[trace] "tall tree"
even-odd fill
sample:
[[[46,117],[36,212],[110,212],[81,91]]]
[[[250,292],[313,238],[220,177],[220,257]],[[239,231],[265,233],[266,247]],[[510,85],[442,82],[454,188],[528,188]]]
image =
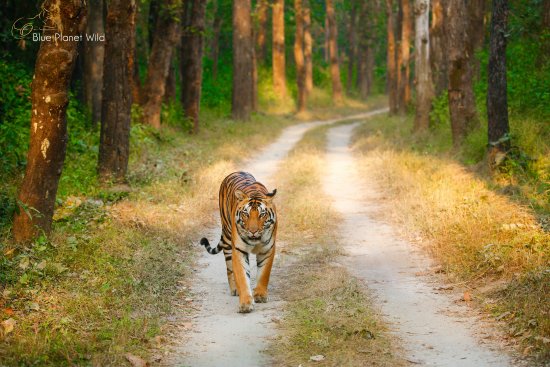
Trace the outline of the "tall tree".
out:
[[[448,21],[446,25],[447,43],[448,48],[447,52],[448,58],[448,96],[453,144],[456,148],[461,144],[469,132],[478,124],[473,87],[473,39],[469,34],[470,27],[468,13],[467,0],[449,0]]]
[[[439,96],[443,92],[447,89],[448,80],[447,73],[447,56],[445,48],[445,10],[443,2],[445,0],[431,0],[432,12],[432,19],[429,32],[430,36],[430,62],[435,95]]]
[[[256,57],[258,61],[262,63],[266,63],[267,53],[267,32],[269,9],[269,5],[268,0],[258,0],[257,5],[257,9],[256,11],[258,23],[256,35]]]
[[[346,87],[346,91],[349,95],[352,89],[354,68],[356,59],[357,49],[357,17],[359,10],[358,4],[356,0],[352,0],[352,8],[349,14],[348,35],[348,65]],[[365,21],[362,18],[361,21]]]
[[[58,184],[64,162],[67,139],[66,109],[68,104],[68,89],[77,56],[78,43],[75,39],[83,30],[86,17],[86,8],[85,1],[76,1],[46,0],[43,7],[48,15],[45,21],[43,36],[48,36],[52,38],[41,42],[35,66],[35,72],[31,86],[31,97],[32,105],[30,139],[25,175],[18,196],[19,210],[14,217],[13,234],[16,241],[21,242],[30,240],[42,232],[50,232]],[[69,39],[54,40],[54,35],[61,32]]]
[[[397,63],[396,56],[395,23],[395,17],[393,7],[393,0],[386,0],[387,28],[387,82],[389,98],[389,104],[390,114],[396,114],[398,110],[397,93]]]
[[[272,7],[272,24],[273,28],[272,33],[273,40],[272,51],[272,62],[274,89],[278,96],[284,99],[287,96],[285,67],[285,39],[284,8],[284,0],[274,0]]]
[[[93,127],[101,121],[101,110],[102,88],[104,51],[104,43],[97,40],[88,40],[84,36],[84,89],[84,98],[87,106],[91,113]],[[90,36],[95,34],[100,35],[104,35],[103,7],[104,0],[88,0],[88,10],[86,34]]]
[[[217,78],[218,68],[218,64],[220,48],[219,41],[220,43],[221,32],[223,24],[223,13],[221,1],[218,1],[215,13],[215,17],[213,23],[213,34],[211,42],[210,51],[210,57],[212,60],[212,77],[214,80]]]
[[[181,53],[181,98],[183,107],[187,117],[193,122],[193,132],[197,133],[199,129],[199,122],[200,100],[202,85],[202,60],[205,28],[206,0],[193,0],[191,1],[185,1],[184,26],[182,30]]]
[[[368,2],[362,2],[359,11],[359,19],[362,21],[358,25],[357,74],[357,88],[362,99],[366,99],[370,92],[372,87],[374,70],[374,55],[375,51],[373,45],[374,31],[374,18],[378,11],[376,3]]]
[[[398,108],[400,114],[404,114],[407,112],[407,108],[411,98],[410,87],[410,42],[411,38],[412,22],[410,0],[400,0],[401,18],[401,35],[399,49],[398,81]]]
[[[169,74],[174,45],[178,41],[179,35],[179,30],[180,8],[181,0],[168,0],[160,5],[160,9],[158,13],[153,38],[153,42],[148,64],[147,77],[143,91],[143,113],[144,121],[156,128],[160,128],[160,123],[161,107]]]
[[[233,0],[233,73],[232,96],[232,117],[237,120],[248,120],[253,107],[253,52],[254,44],[252,36],[251,5],[250,0]]]
[[[343,99],[342,92],[342,87],[340,75],[338,51],[338,46],[337,42],[338,38],[336,18],[335,12],[332,0],[326,0],[326,15],[329,31],[329,45],[330,67],[330,71],[332,83],[332,98],[335,103],[341,103]]]
[[[414,131],[425,130],[429,127],[429,116],[433,95],[431,72],[430,68],[429,23],[429,16],[430,0],[415,0],[415,67],[416,89],[416,114],[414,122]]]
[[[127,170],[129,155],[129,143],[132,97],[131,86],[134,73],[135,25],[136,5],[134,0],[110,0],[107,9],[105,57],[104,65],[110,65],[104,69],[102,113],[98,168],[100,179],[107,180],[124,181]]]
[[[311,11],[310,7],[309,0],[303,0],[302,4],[303,14],[304,40],[304,53],[305,75],[305,86],[307,94],[311,93],[313,89],[313,66],[312,55],[313,39],[311,33]]]
[[[508,115],[507,94],[506,63],[506,41],[508,9],[508,0],[493,0],[491,25],[490,40],[490,53],[488,67],[488,90],[487,99],[489,158],[489,162],[493,167],[499,164],[500,157],[504,157],[510,147]]]
[[[297,78],[298,94],[297,109],[299,113],[304,111],[306,107],[306,96],[307,92],[305,86],[305,80],[306,74],[304,60],[304,41],[303,18],[302,0],[294,0],[295,10],[295,21],[296,19],[295,35],[294,52],[296,67]]]

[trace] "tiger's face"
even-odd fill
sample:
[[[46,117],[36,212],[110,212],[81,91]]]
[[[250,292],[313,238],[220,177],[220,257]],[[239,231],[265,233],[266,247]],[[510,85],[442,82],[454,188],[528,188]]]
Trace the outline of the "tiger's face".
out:
[[[249,197],[243,192],[238,190],[235,194],[239,203],[235,215],[236,224],[237,230],[241,238],[246,242],[253,245],[263,242],[268,242],[272,234],[275,227],[276,219],[275,207],[272,200],[276,193],[276,190],[268,194],[265,198]]]

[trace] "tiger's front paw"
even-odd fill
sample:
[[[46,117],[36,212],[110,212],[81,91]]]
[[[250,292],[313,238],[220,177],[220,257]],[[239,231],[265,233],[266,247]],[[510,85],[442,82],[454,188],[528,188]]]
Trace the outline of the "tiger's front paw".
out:
[[[252,302],[250,303],[241,303],[239,306],[239,313],[249,313],[253,311],[254,307],[254,303]]]
[[[267,303],[269,299],[267,291],[260,291],[256,290],[254,293],[254,298],[255,302],[260,303]]]

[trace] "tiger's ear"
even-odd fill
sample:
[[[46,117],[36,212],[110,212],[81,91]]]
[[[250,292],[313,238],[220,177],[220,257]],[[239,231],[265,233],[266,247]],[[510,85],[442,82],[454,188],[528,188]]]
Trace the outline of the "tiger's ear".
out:
[[[236,190],[235,193],[236,198],[240,201],[242,201],[248,198],[248,197],[244,192],[240,190]]]
[[[266,197],[267,196],[271,201],[273,198],[276,194],[277,193],[277,189],[274,189],[271,193],[267,193]]]

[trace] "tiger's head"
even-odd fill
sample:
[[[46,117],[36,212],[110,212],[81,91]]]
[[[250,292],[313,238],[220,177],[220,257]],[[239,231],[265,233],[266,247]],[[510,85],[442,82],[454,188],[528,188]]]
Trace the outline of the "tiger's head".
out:
[[[276,212],[273,199],[277,191],[276,189],[264,196],[259,196],[255,195],[250,197],[242,191],[238,190],[234,193],[238,202],[235,214],[236,225],[239,236],[246,242],[250,244],[256,244],[262,242],[267,242],[270,238],[276,225]]]

